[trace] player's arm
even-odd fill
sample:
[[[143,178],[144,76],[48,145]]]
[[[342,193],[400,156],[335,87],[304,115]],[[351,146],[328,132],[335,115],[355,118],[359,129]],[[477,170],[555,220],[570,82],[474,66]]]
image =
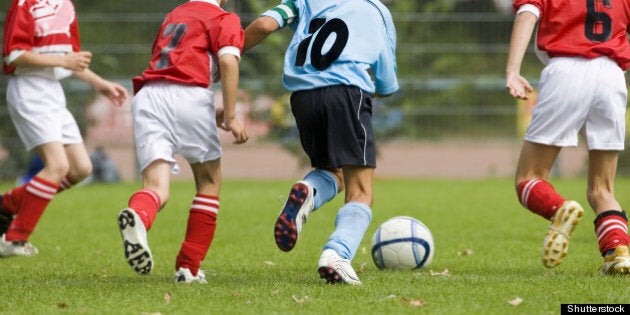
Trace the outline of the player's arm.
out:
[[[25,51],[15,51],[9,56],[14,56],[14,58],[8,58],[7,65],[19,67],[21,66],[32,67],[61,67],[76,71],[84,70],[88,67],[91,61],[92,54],[86,51],[78,52],[71,52],[63,55],[41,54],[27,50]]]
[[[243,51],[244,52],[255,46],[261,42],[269,36],[273,32],[280,28],[280,26],[276,20],[268,16],[261,16],[247,26],[245,30],[245,39]]]
[[[527,92],[533,91],[532,87],[526,79],[520,75],[521,65],[535,27],[538,17],[537,13],[528,10],[518,12],[515,18],[511,37],[507,62],[506,69],[506,88],[511,95],[516,98],[527,99]]]
[[[249,139],[243,123],[236,116],[236,101],[238,89],[239,73],[239,60],[238,56],[228,53],[224,53],[219,58],[219,62],[221,74],[221,84],[223,99],[223,117],[222,121],[225,129],[230,131],[235,138],[234,143],[239,144],[244,143]]]
[[[246,51],[260,43],[272,33],[277,30],[293,23],[297,21],[298,13],[297,9],[293,0],[283,0],[281,4],[264,12],[261,16],[251,23],[248,26],[245,30],[245,42],[243,51]]]
[[[78,71],[74,71],[74,76],[79,79],[85,82],[94,88],[98,92],[111,100],[115,106],[121,106],[127,98],[128,94],[126,89],[118,83],[112,82],[104,79],[92,71],[88,68]]]

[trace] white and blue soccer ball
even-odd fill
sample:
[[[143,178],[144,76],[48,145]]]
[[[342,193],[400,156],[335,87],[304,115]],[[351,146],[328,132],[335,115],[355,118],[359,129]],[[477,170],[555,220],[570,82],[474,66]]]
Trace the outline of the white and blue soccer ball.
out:
[[[374,233],[371,243],[371,252],[374,263],[380,269],[391,269],[406,270],[422,268],[429,265],[432,261],[434,254],[434,240],[431,232],[425,224],[415,218],[404,216],[398,216],[390,219],[381,224]]]

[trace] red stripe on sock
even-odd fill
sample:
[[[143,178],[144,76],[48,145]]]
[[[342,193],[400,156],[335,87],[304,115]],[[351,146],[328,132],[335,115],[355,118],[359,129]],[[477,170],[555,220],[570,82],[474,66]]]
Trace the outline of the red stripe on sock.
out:
[[[518,186],[517,193],[520,201],[523,206],[533,212],[547,219],[550,219],[558,208],[564,203],[565,199],[555,191],[554,187],[550,183],[543,179],[533,179],[521,182]]]
[[[216,228],[216,223],[219,206],[219,197],[209,196],[198,194],[194,198],[189,214],[185,239],[176,260],[176,271],[181,267],[190,269],[193,275],[196,275],[206,255],[213,240]],[[209,209],[216,209],[214,211]]]
[[[33,177],[25,186],[25,191],[23,195],[23,199],[18,209],[17,215],[10,226],[6,236],[6,241],[27,241],[41,217],[47,206],[54,196],[58,188],[57,184],[38,177]]]
[[[598,238],[599,248],[603,256],[606,251],[620,246],[628,246],[630,242],[630,236],[628,236],[628,222],[626,218],[624,218],[622,212],[615,214],[609,211],[607,216],[599,217],[595,221],[595,232]]]

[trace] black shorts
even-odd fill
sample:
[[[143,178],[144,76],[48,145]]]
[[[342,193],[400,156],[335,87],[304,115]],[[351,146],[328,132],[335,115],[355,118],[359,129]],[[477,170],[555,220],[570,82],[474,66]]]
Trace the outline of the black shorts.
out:
[[[372,100],[371,95],[354,86],[337,85],[315,89],[295,92],[291,95],[291,107],[298,129],[302,146],[311,161],[311,166],[318,168],[339,168],[343,166],[357,166],[376,167],[376,154],[374,134],[371,121],[372,113]]]

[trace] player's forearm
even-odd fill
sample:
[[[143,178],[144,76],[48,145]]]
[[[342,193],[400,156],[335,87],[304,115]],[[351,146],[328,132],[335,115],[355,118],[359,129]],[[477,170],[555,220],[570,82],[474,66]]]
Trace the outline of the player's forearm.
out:
[[[245,30],[245,41],[243,50],[244,52],[255,46],[261,42],[272,33],[279,28],[277,21],[272,18],[266,16],[262,16],[257,19],[250,24]]]
[[[93,87],[94,89],[99,90],[102,85],[105,84],[105,80],[101,77],[92,71],[88,68],[81,71],[74,71],[73,73],[75,77],[83,81]]]
[[[66,67],[65,55],[61,55],[41,54],[30,51],[24,51],[21,55],[11,62],[10,66],[25,67]]]
[[[520,73],[521,65],[537,21],[537,17],[533,14],[529,12],[522,12],[516,15],[513,27],[509,49],[507,64],[506,69],[506,73]]]
[[[227,54],[220,57],[221,84],[222,88],[224,112],[223,113],[224,120],[227,124],[236,118],[235,110],[238,87],[239,75],[238,58],[233,55]]]

